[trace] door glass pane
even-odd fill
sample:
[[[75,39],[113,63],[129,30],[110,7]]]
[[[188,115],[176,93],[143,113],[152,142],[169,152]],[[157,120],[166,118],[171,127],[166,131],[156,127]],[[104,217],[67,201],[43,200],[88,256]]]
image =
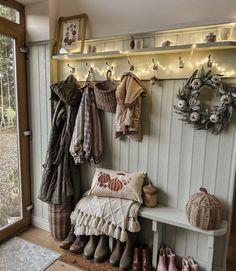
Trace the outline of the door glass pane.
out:
[[[16,23],[20,24],[19,23],[20,16],[18,11],[14,9],[0,4],[0,16],[11,21],[15,23]]]
[[[1,143],[0,150],[0,229],[20,219],[22,215],[21,208],[21,199],[20,178],[18,154],[18,144],[17,121],[17,112],[15,74],[15,44],[14,39],[1,35],[0,36],[0,145]]]

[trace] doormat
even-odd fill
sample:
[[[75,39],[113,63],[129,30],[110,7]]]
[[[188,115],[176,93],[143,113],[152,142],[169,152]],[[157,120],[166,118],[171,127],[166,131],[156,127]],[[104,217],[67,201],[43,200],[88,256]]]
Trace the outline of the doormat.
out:
[[[3,271],[43,271],[53,263],[60,255],[60,254],[48,249],[32,243],[24,240],[18,237],[15,237],[0,246],[0,270]]]
[[[59,261],[60,261],[78,268],[79,270],[88,271],[119,271],[121,270],[117,267],[115,267],[111,266],[109,262],[99,263],[97,263],[92,260],[87,260],[83,254],[77,255],[73,254],[69,252],[66,252],[60,256]]]

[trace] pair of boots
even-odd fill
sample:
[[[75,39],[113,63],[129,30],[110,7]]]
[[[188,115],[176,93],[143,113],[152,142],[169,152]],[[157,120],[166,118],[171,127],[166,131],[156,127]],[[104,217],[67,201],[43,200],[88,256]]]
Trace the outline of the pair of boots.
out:
[[[80,236],[76,236],[74,233],[74,227],[71,227],[71,229],[65,240],[60,244],[60,248],[64,249],[68,249],[71,252],[77,254],[83,253],[84,248],[87,243],[88,239],[88,237],[84,235]]]
[[[108,236],[104,235],[99,236],[91,235],[88,242],[85,247],[84,250],[84,256],[88,259],[94,259],[94,261],[100,263],[104,261],[108,258],[109,253]]]
[[[167,246],[165,250],[164,247],[161,247],[159,251],[159,260],[157,264],[156,271],[178,271],[178,270],[175,264],[175,253],[174,255],[169,247],[168,248]]]
[[[146,246],[142,248],[138,247],[137,246],[134,250],[133,262],[132,271],[151,271],[152,269],[151,264],[149,258],[149,252],[147,247]]]
[[[187,258],[189,259],[183,258],[182,261],[182,270],[180,271],[198,271],[198,265],[195,263],[194,262],[192,258]]]
[[[132,263],[133,253],[133,242],[130,237],[126,242],[122,242],[119,240],[116,241],[116,245],[110,257],[110,264],[113,266],[120,266],[118,267],[122,270],[126,270],[131,267]]]

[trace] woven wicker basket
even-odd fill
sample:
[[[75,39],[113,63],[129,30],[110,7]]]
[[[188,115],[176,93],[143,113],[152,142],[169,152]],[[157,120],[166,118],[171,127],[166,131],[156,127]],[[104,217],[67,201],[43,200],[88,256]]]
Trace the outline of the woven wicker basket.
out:
[[[111,80],[107,80],[102,82],[97,82],[94,87],[94,90],[97,108],[98,108],[104,111],[111,112],[116,112],[116,105],[117,105],[115,93],[117,85],[112,81]]]
[[[72,200],[68,198],[63,204],[59,205],[49,204],[48,207],[48,213],[49,221],[50,231],[52,235],[55,240],[64,240],[69,232],[71,227],[70,215],[72,210]]]
[[[219,228],[222,222],[223,216],[223,207],[220,201],[213,195],[209,194],[205,188],[200,188],[200,192],[191,196],[186,206],[186,212],[189,223],[194,226],[205,230],[215,230]]]

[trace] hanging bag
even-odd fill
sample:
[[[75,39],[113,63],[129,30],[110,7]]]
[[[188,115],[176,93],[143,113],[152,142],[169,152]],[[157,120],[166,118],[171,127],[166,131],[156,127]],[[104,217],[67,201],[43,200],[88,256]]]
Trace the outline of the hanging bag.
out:
[[[109,112],[116,112],[116,107],[117,103],[115,94],[116,88],[117,86],[115,82],[111,80],[111,75],[112,71],[109,69],[107,72],[107,80],[102,82],[99,82],[95,83],[94,89],[96,104],[98,109]]]

